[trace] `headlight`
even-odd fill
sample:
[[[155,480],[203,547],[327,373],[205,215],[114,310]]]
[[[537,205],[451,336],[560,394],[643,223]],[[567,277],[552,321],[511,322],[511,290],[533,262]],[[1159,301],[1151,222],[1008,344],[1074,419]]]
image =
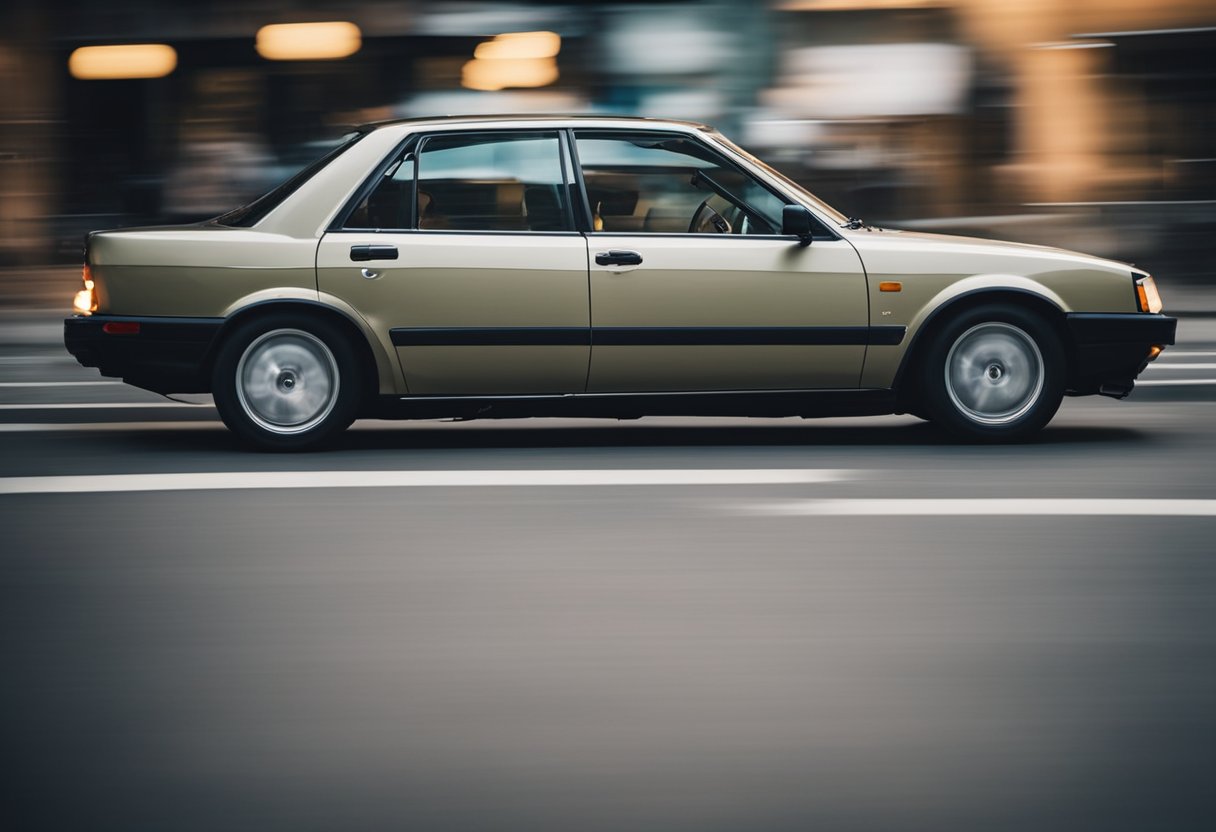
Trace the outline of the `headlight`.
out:
[[[1136,289],[1140,311],[1155,314],[1160,313],[1163,307],[1161,298],[1152,276],[1146,276],[1136,280]]]
[[[76,293],[73,302],[73,307],[76,312],[83,315],[89,315],[96,311],[98,306],[95,290],[95,283],[91,276],[90,266],[86,263],[82,270],[82,279],[84,288]]]

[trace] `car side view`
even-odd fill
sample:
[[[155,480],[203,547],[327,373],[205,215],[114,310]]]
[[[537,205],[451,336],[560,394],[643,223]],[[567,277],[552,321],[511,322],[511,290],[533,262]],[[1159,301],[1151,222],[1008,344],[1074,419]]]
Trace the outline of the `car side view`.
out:
[[[1152,276],[1124,264],[1057,249],[876,228],[848,218],[708,127],[685,122],[613,117],[487,116],[403,120],[362,126],[324,157],[256,202],[198,225],[96,231],[87,238],[84,285],[65,324],[65,344],[83,365],[160,394],[211,392],[224,423],[248,443],[267,450],[321,446],[358,418],[486,418],[561,415],[631,418],[652,415],[824,416],[914,413],[967,440],[1014,441],[1031,436],[1050,421],[1065,395],[1127,396],[1140,372],[1175,338],[1176,319],[1164,316]]]

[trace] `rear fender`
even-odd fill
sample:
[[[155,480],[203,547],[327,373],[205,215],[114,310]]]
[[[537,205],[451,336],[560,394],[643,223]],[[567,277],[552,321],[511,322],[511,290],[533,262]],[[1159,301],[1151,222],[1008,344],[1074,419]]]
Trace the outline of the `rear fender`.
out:
[[[379,394],[388,395],[404,394],[408,392],[404,384],[402,371],[395,351],[388,342],[377,335],[358,311],[341,299],[329,294],[306,289],[279,288],[257,292],[241,298],[226,309],[223,317],[228,321],[258,312],[295,306],[338,315],[344,318],[360,332],[375,362]]]

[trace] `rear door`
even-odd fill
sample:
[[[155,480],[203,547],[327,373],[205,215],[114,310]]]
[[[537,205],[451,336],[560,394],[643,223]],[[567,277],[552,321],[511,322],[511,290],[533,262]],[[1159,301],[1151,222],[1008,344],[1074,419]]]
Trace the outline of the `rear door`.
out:
[[[824,227],[809,247],[779,233],[785,199],[696,137],[652,131],[575,130],[575,147],[594,230],[589,234],[593,341],[588,392],[705,391],[858,388],[869,333],[866,277],[854,247]]]
[[[354,305],[374,329],[392,339],[411,395],[501,395],[575,393],[585,389],[590,346],[587,242],[574,228],[570,200],[572,175],[558,131],[497,131],[485,133],[465,132],[425,136],[387,169],[338,230],[325,234],[318,251],[318,288]]]

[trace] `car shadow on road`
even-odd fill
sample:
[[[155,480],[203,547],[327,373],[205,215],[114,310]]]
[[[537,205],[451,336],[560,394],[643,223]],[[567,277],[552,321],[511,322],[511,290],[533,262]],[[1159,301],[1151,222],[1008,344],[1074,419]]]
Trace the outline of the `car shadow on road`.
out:
[[[256,453],[223,428],[200,430],[113,431],[94,436],[89,442],[94,454],[120,453],[132,456],[183,454],[207,461],[206,467],[222,466],[220,459],[230,454],[247,460],[270,457],[304,459],[352,456],[367,462],[368,455],[393,451],[523,449],[801,448],[841,448],[936,449],[942,453],[961,452],[994,456],[1026,452],[1038,448],[1095,448],[1107,445],[1121,453],[1148,447],[1161,439],[1160,433],[1123,426],[1050,425],[1031,442],[1015,445],[993,446],[959,443],[929,423],[892,419],[854,423],[845,421],[759,422],[752,424],[736,420],[728,424],[691,420],[675,424],[656,424],[645,421],[620,423],[537,419],[496,422],[359,422],[324,451],[282,455]]]
[[[784,425],[759,424],[651,425],[645,423],[548,426],[538,419],[527,426],[471,425],[434,425],[413,429],[366,427],[348,432],[335,443],[334,450],[409,449],[434,448],[514,448],[533,447],[556,448],[595,447],[732,447],[811,446],[839,447],[914,446],[969,447],[925,422],[863,425],[818,425],[813,421]],[[1048,427],[1028,445],[1080,445],[1139,442],[1149,435],[1131,427]]]

